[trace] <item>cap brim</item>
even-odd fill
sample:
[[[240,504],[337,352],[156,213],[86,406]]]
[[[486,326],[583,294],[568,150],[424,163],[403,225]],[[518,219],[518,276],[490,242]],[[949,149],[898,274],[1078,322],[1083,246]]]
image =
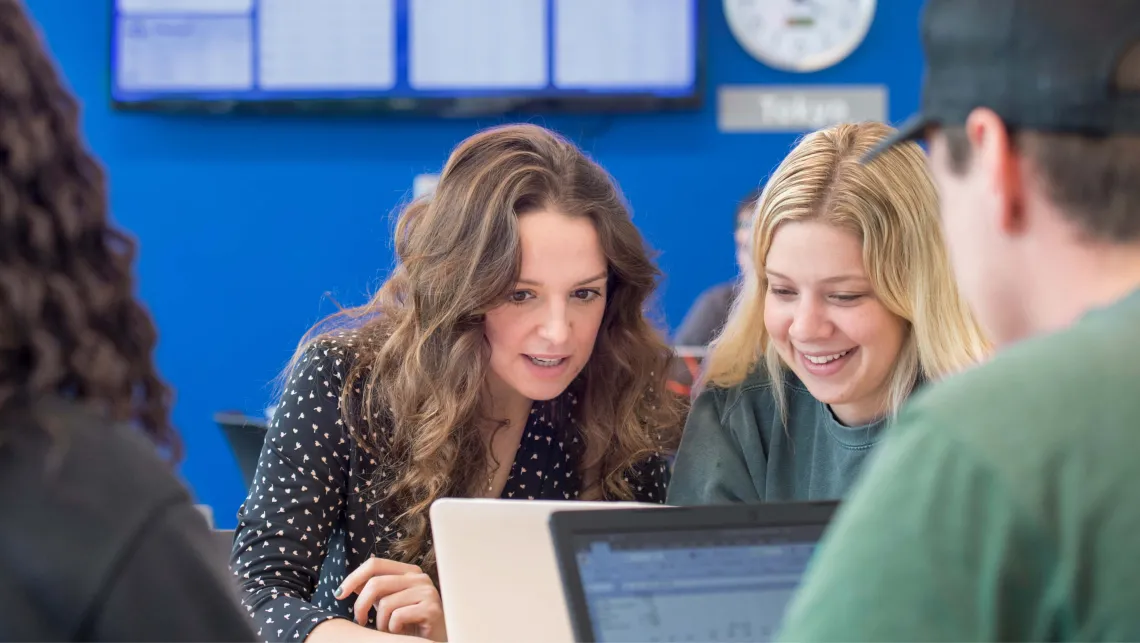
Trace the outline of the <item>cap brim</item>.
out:
[[[887,150],[901,143],[923,139],[933,120],[920,113],[912,116],[899,126],[894,134],[886,138],[862,157],[861,162],[866,164]]]

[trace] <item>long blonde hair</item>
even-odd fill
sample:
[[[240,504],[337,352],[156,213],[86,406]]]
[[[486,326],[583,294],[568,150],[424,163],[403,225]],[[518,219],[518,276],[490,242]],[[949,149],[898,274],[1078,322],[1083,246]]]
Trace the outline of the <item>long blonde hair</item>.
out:
[[[862,239],[864,266],[876,296],[888,310],[908,323],[907,337],[891,375],[886,412],[893,415],[910,394],[917,379],[937,380],[976,364],[988,354],[990,346],[954,281],[940,226],[937,193],[920,147],[914,143],[900,144],[866,164],[861,161],[864,154],[895,130],[878,122],[839,125],[807,135],[781,163],[768,182],[757,205],[752,236],[753,271],[747,275],[722,333],[713,343],[704,382],[724,389],[741,383],[762,361],[782,413],[787,408],[782,380],[785,368],[763,323],[767,284],[765,264],[776,229],[787,221],[819,221],[851,231]]]
[[[684,404],[665,388],[671,351],[645,314],[660,275],[612,177],[570,142],[538,125],[511,125],[484,130],[463,141],[449,157],[433,195],[414,201],[400,213],[395,232],[396,269],[367,305],[341,312],[311,329],[297,356],[314,340],[335,341],[339,329],[351,328],[354,354],[341,395],[343,420],[360,444],[381,462],[374,487],[387,490],[374,501],[395,514],[400,533],[391,555],[434,572],[428,516],[431,503],[440,497],[465,495],[483,479],[488,457],[477,426],[484,420],[481,401],[490,358],[483,327],[485,313],[502,303],[518,282],[521,258],[518,219],[527,213],[547,209],[592,221],[609,269],[605,309],[592,356],[572,387],[577,394],[583,499],[633,499],[628,471],[651,455],[672,450],[678,440]]]

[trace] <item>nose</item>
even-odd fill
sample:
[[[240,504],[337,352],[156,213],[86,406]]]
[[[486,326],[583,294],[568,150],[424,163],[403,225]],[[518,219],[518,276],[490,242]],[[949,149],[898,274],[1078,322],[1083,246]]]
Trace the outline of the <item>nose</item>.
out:
[[[810,297],[801,297],[794,312],[793,319],[788,332],[789,338],[795,342],[806,344],[816,340],[825,339],[831,334],[833,327],[827,317],[825,306]]]
[[[544,317],[538,331],[541,338],[553,346],[561,346],[568,341],[570,334],[570,322],[566,302],[553,301],[544,309]]]

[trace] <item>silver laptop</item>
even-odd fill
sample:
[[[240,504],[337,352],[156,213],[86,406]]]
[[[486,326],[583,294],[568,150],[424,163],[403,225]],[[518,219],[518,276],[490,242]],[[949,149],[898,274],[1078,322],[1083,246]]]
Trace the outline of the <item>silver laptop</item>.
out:
[[[449,640],[457,643],[568,642],[574,640],[558,573],[549,528],[549,516],[556,511],[601,510],[636,507],[648,508],[660,506],[632,503],[448,498],[437,500],[430,509],[433,544],[436,552],[441,593]]]

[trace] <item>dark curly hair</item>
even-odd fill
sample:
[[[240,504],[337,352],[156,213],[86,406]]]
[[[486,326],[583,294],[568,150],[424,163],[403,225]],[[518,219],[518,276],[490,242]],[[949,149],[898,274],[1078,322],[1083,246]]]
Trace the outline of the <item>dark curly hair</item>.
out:
[[[148,313],[135,298],[132,271],[136,250],[134,240],[109,225],[104,173],[80,137],[78,103],[63,82],[39,34],[19,0],[0,0],[0,406],[59,396],[89,406],[115,421],[131,422],[148,435],[174,462],[181,458],[181,445],[169,421],[171,392],[158,375],[152,357],[157,333]]]

